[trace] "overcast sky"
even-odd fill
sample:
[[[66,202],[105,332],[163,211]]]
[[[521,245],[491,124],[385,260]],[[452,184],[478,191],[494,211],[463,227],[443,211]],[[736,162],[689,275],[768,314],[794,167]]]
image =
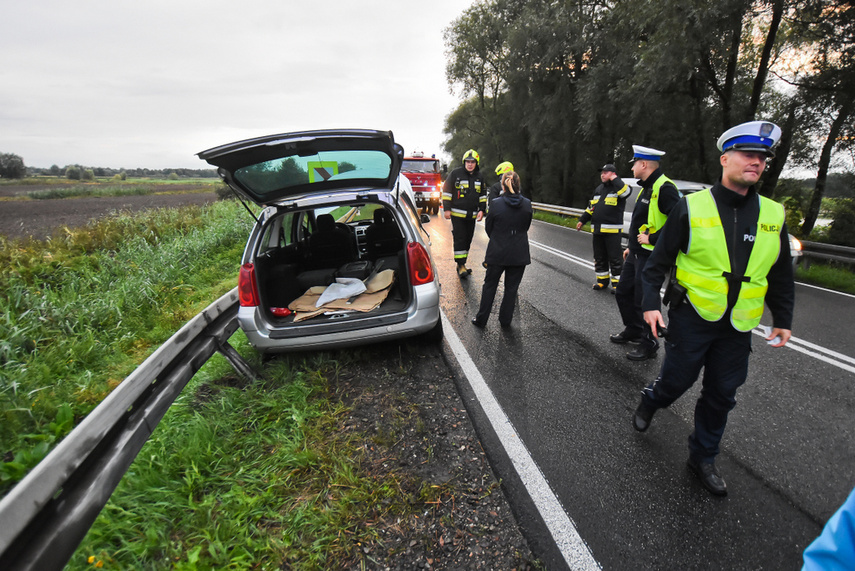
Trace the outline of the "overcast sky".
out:
[[[293,0],[247,0],[238,3],[221,0],[149,0],[143,3],[114,0],[32,0],[4,2],[0,38],[0,152],[20,155],[28,167],[76,164],[93,167],[132,168],[208,168],[194,153],[239,139],[296,130],[344,127],[392,130],[404,150],[439,154],[445,117],[460,103],[446,84],[443,32],[474,0],[328,0],[322,3]]]

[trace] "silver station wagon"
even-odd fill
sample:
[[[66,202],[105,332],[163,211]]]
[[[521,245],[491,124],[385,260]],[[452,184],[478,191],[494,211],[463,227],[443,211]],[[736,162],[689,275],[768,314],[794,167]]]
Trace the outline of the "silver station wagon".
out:
[[[431,217],[419,214],[409,195],[397,184],[404,153],[389,131],[361,130],[324,130],[279,134],[235,142],[200,152],[197,156],[218,168],[219,176],[243,199],[264,207],[253,226],[242,259],[239,280],[239,324],[253,347],[263,353],[343,347],[421,335],[432,342],[442,337],[439,303],[440,285],[430,250],[429,233],[422,227]]]

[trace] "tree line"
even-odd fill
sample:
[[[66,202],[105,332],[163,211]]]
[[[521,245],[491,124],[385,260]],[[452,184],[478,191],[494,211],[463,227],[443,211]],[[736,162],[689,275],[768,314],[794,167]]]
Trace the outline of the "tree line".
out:
[[[625,0],[485,0],[472,5],[444,31],[449,58],[446,71],[449,84],[464,100],[445,120],[446,150],[456,161],[469,147],[479,150],[483,166],[511,160],[535,200],[574,206],[584,206],[598,180],[597,171],[604,163],[616,163],[621,174],[628,175],[633,143],[667,151],[661,167],[670,178],[714,183],[719,176],[717,138],[725,129],[747,120],[769,120],[781,126],[784,135],[761,183],[760,194],[774,197],[784,166],[816,173],[811,190],[803,197],[804,223],[790,231],[807,236],[814,226],[830,173],[842,171],[851,185],[855,165],[855,0],[664,0],[641,2]]]
[[[164,169],[134,168],[126,168],[90,167],[77,164],[73,164],[62,167],[55,164],[48,168],[30,167],[26,166],[22,157],[12,153],[0,153],[0,178],[7,179],[17,179],[29,176],[48,176],[68,178],[70,180],[92,180],[96,178],[118,178],[123,180],[128,177],[139,178],[219,178],[215,169],[168,168]]]

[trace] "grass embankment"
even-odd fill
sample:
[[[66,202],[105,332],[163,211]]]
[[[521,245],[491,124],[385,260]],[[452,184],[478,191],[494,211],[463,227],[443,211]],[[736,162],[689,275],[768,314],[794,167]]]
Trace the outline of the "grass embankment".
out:
[[[187,569],[283,567],[306,569],[339,568],[362,557],[360,542],[376,539],[375,521],[383,517],[388,525],[424,507],[436,487],[401,480],[395,473],[367,475],[358,462],[366,436],[340,430],[342,416],[349,411],[329,394],[341,366],[361,358],[358,350],[336,355],[294,356],[271,361],[265,368],[239,331],[230,341],[269,380],[252,383],[240,382],[224,359],[216,354],[191,381],[150,438],[69,563],[67,569]],[[239,258],[249,227],[249,219],[241,205],[230,201],[203,208],[191,207],[112,218],[48,241],[10,242],[0,239],[0,284],[3,321],[0,325],[0,452],[0,492],[5,493],[149,354],[212,301],[235,286]]]
[[[110,218],[93,225],[56,234],[50,241],[9,241],[0,237],[0,366],[0,409],[4,418],[0,426],[0,450],[4,455],[0,470],[1,492],[43,457],[48,449],[163,341],[200,310],[235,285],[238,260],[248,229],[247,218],[236,204],[223,202],[206,209],[195,207],[155,210],[142,214]]]
[[[797,281],[851,294],[855,294],[855,272],[843,265],[838,265],[819,262],[813,262],[808,269],[801,263],[796,269],[795,276]],[[564,216],[542,212],[535,212],[533,218],[549,223],[567,227],[574,228],[579,218]],[[586,225],[583,230],[590,231],[590,226]]]

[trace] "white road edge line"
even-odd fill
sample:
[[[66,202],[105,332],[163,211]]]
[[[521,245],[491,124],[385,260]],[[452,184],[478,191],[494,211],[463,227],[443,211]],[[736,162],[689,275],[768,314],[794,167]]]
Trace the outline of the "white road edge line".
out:
[[[580,258],[536,241],[530,240],[530,245],[534,246],[549,253],[551,253],[557,256],[587,268],[593,269],[594,265],[592,260]]]
[[[440,312],[443,324],[444,336],[456,358],[468,382],[479,401],[486,415],[551,534],[559,550],[570,568],[574,570],[600,570],[600,566],[551,489],[546,479],[534,461],[475,364],[472,360],[443,311]]]

